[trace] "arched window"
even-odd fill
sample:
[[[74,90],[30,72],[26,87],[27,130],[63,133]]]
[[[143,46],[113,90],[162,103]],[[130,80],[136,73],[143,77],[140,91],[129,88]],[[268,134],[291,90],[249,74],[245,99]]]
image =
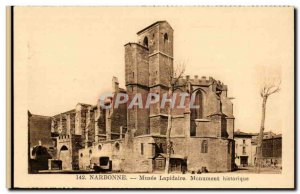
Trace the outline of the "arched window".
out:
[[[92,150],[89,150],[89,156],[93,155],[92,154]]]
[[[197,110],[197,118],[203,118],[203,95],[201,91],[199,90],[197,93],[196,97],[196,101],[198,101],[199,108]]]
[[[195,107],[199,107],[197,108],[191,108],[191,119],[200,119],[204,117],[204,99],[203,92],[201,90],[197,90],[199,91],[196,91],[196,95],[194,92],[194,98],[195,98],[193,103]]]
[[[208,153],[208,144],[207,140],[203,140],[202,142],[201,149],[201,153]]]
[[[81,159],[83,156],[82,152],[80,155]]]
[[[147,37],[148,36],[144,37],[143,44],[143,46],[148,47],[148,38]]]
[[[102,149],[102,145],[98,145],[98,150],[101,150]]]
[[[164,43],[168,42],[168,34],[166,32],[164,35]]]

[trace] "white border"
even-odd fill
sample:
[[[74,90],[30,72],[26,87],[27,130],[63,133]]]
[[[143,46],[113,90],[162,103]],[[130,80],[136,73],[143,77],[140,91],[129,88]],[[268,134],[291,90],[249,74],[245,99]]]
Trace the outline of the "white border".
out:
[[[271,1],[263,0],[253,0],[249,1],[235,0],[230,1],[220,0],[209,1],[199,0],[182,1],[178,0],[146,0],[142,1],[136,0],[125,1],[119,0],[103,0],[99,1],[95,0],[40,0],[36,1],[32,0],[0,0],[0,16],[1,20],[0,42],[2,43],[0,49],[1,49],[0,56],[1,63],[0,68],[0,103],[1,101],[0,118],[1,133],[0,140],[0,153],[2,153],[0,162],[1,168],[0,185],[1,185],[0,189],[1,193],[8,193],[8,191],[5,187],[6,179],[6,163],[4,159],[6,151],[6,109],[5,111],[6,103],[6,29],[6,6],[12,5],[35,6],[95,6],[131,6],[135,5],[152,6],[154,5],[159,6],[227,6],[233,5],[234,6],[281,6],[285,5],[294,6],[298,9],[300,6],[300,1],[294,0],[275,0]],[[35,193],[44,193],[50,191],[39,191]],[[297,20],[297,26],[299,26],[299,17]],[[297,50],[297,57],[299,54],[299,50]],[[297,73],[299,77],[299,66]],[[162,193],[166,191],[156,191]],[[297,89],[299,92],[299,83]],[[240,191],[237,193],[241,193],[244,191]],[[299,113],[297,119],[297,121],[299,117]],[[297,138],[299,139],[299,133]],[[186,191],[182,191],[183,194]],[[56,193],[55,191],[50,193]],[[214,191],[209,193],[215,193]],[[299,10],[298,11],[298,17],[299,15]]]

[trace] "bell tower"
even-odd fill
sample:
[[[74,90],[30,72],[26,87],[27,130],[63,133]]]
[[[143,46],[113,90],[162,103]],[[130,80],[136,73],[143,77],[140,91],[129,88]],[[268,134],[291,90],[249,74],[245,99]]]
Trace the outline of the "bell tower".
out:
[[[167,109],[160,107],[162,95],[168,91],[170,77],[173,73],[173,28],[165,21],[158,21],[143,29],[137,32],[138,38],[138,43],[127,43],[125,46],[125,77],[127,92],[129,99],[129,103],[136,96],[140,96],[143,101],[143,109],[136,106],[127,110],[127,124],[128,130],[134,131],[135,136],[147,134],[157,135],[162,134],[166,134],[167,122]],[[149,92],[158,94],[160,97],[159,102],[150,105],[150,108],[145,108],[145,102],[148,96]]]
[[[150,106],[150,134],[166,134],[167,122],[167,109],[164,107],[160,107],[162,95],[168,92],[170,77],[173,73],[173,30],[169,23],[165,21],[158,21],[142,30],[137,33],[138,37],[139,43],[149,49],[148,61],[149,63],[149,81],[148,85],[149,87],[149,92],[158,94],[160,97],[160,101]]]
[[[169,82],[168,78],[170,73],[173,73],[173,30],[169,24],[165,21],[159,21],[155,23],[142,30],[137,33],[138,37],[138,43],[148,48],[149,50],[149,88],[157,85],[161,85],[168,86]]]

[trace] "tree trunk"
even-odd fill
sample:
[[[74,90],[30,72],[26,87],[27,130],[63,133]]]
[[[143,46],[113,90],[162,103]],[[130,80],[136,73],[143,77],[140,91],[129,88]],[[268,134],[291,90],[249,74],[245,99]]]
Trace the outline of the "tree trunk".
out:
[[[171,151],[172,147],[170,137],[172,125],[172,108],[171,101],[168,109],[168,119],[166,135],[167,150],[167,154],[165,167],[165,173],[168,174],[170,169],[170,163]],[[169,90],[169,94],[172,94],[172,90]]]
[[[256,169],[259,174],[260,170],[262,163],[262,145],[264,133],[265,123],[266,106],[267,100],[267,96],[265,96],[263,97],[262,108],[262,114],[260,130],[258,137],[257,148],[256,165]]]

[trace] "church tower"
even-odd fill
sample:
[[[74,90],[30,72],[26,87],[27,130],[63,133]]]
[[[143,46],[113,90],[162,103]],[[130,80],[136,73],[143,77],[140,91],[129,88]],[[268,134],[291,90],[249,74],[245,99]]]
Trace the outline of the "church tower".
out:
[[[127,120],[128,130],[132,130],[135,131],[135,136],[147,134],[157,135],[166,133],[167,123],[167,109],[160,107],[162,95],[168,91],[170,76],[173,72],[173,28],[165,21],[158,21],[138,32],[138,43],[127,43],[125,46],[125,77],[127,92],[129,99],[129,103],[136,96],[140,96],[143,102],[143,108],[139,108],[138,106],[134,106],[132,109],[128,109]],[[151,105],[150,108],[145,108],[145,105],[147,98],[149,92],[158,94],[160,98],[159,102]]]
[[[158,94],[160,97],[160,101],[150,106],[150,133],[154,135],[162,135],[166,134],[167,124],[167,108],[160,108],[161,101],[163,94],[168,92],[168,88],[170,80],[170,77],[173,73],[173,30],[171,26],[165,21],[159,21],[136,33],[138,34],[139,43],[149,48],[149,53],[148,57],[149,65],[149,92]]]

